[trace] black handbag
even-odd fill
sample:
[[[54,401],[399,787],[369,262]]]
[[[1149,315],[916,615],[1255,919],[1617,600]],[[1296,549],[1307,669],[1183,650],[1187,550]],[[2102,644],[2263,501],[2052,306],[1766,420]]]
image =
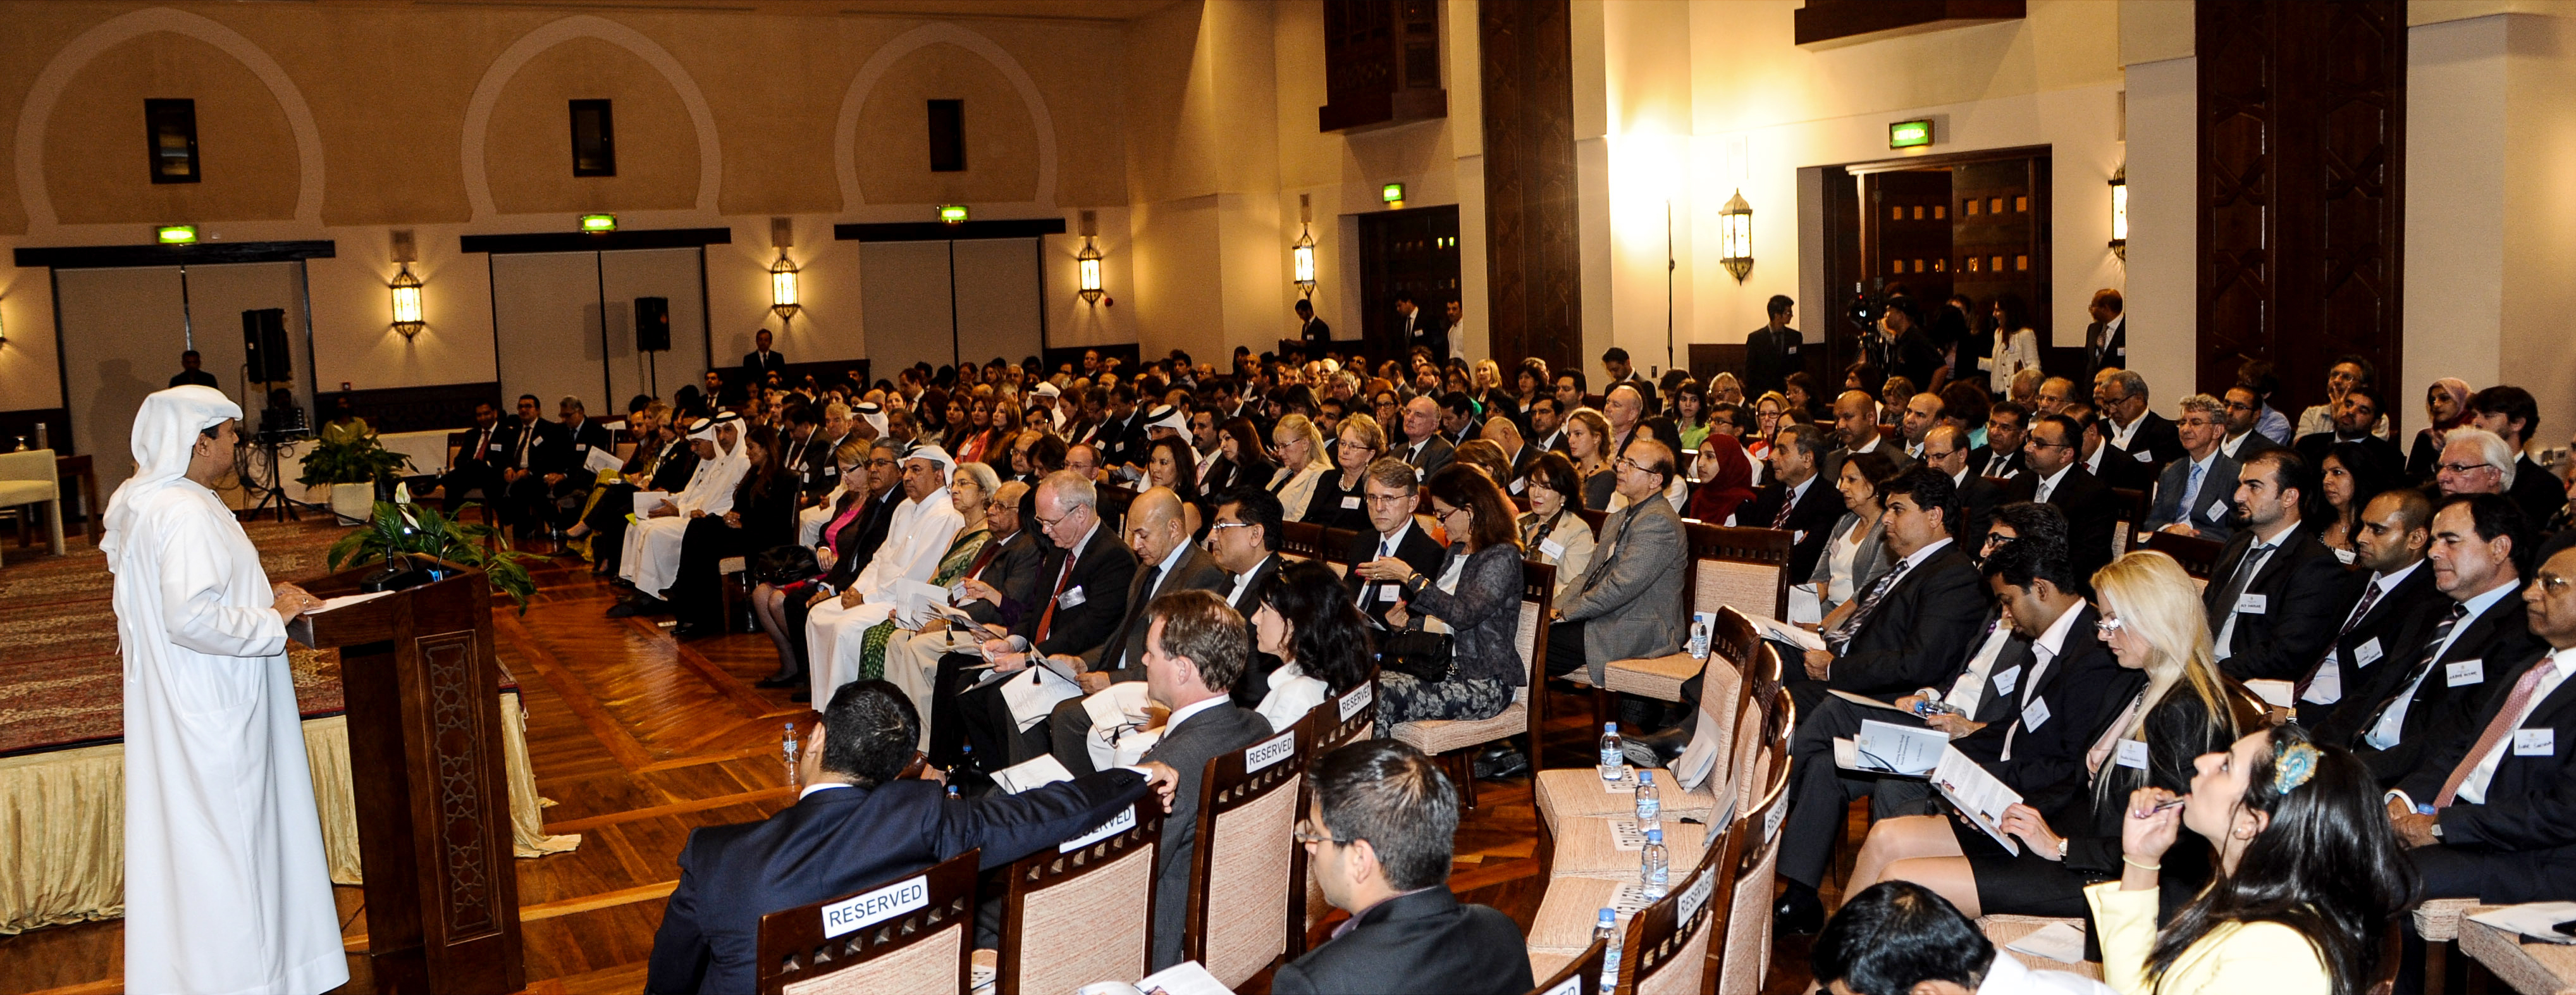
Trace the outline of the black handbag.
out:
[[[782,545],[761,552],[753,558],[752,569],[753,579],[760,583],[782,586],[818,576],[822,571],[812,549],[799,545]]]
[[[1377,662],[1382,670],[1407,674],[1423,682],[1445,681],[1455,672],[1455,650],[1453,637],[1448,634],[1408,629],[1382,632],[1378,641]]]

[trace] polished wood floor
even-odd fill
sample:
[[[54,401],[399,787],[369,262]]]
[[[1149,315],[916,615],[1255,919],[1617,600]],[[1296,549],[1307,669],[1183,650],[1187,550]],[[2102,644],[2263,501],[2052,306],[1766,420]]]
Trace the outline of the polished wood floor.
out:
[[[541,592],[524,613],[495,615],[498,650],[521,684],[533,765],[540,794],[557,803],[547,810],[547,833],[581,833],[575,852],[517,862],[528,991],[542,993],[639,992],[664,901],[676,882],[675,858],[693,827],[760,819],[793,801],[778,753],[783,723],[810,721],[808,707],[752,684],[777,669],[776,651],[765,635],[738,634],[680,643],[652,619],[606,619],[614,593],[576,560],[560,559],[537,573]],[[1524,778],[1479,782],[1479,805],[1461,821],[1453,886],[1463,897],[1502,909],[1527,927],[1543,895],[1529,782]],[[122,991],[122,923],[110,921],[52,928],[0,939],[0,992],[99,995]],[[1558,694],[1547,749],[1558,762],[1589,754],[1591,734],[1583,698]],[[373,991],[364,955],[366,922],[359,888],[336,888],[351,956],[351,992]],[[1804,939],[1783,938],[1776,950],[1771,992],[1798,992],[1807,988]],[[1265,976],[1246,987],[1247,995],[1266,990]]]

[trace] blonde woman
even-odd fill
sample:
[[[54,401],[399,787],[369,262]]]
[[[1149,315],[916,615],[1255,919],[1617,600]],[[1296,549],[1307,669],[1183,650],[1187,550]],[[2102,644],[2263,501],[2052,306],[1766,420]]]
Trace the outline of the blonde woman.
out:
[[[1846,889],[1847,895],[1880,880],[1905,879],[1936,890],[1970,916],[2001,914],[2084,917],[2086,886],[2119,879],[2124,869],[2121,835],[2132,793],[2143,786],[2178,794],[2189,792],[2196,757],[2229,749],[2238,733],[2218,671],[2199,591],[2177,561],[2157,551],[2127,553],[2093,575],[2098,609],[2073,608],[2075,629],[2062,635],[2057,682],[2105,682],[2100,711],[2107,721],[2069,713],[2048,719],[2084,727],[2063,777],[2042,783],[2020,780],[2045,764],[2035,730],[2025,727],[2015,760],[1993,766],[1993,773],[2047,809],[2017,803],[2004,812],[1999,827],[2020,843],[2020,854],[2009,853],[1979,830],[1941,815],[1885,819],[1871,830]],[[2177,906],[2212,877],[2210,851],[2198,840],[2186,840],[2154,860]],[[2043,565],[2027,571],[2034,578],[2071,581],[2059,555],[2014,556]],[[2087,664],[2106,645],[2117,669]]]
[[[1320,476],[1301,521],[1356,531],[1372,528],[1365,510],[1364,482],[1366,467],[1385,450],[1385,435],[1375,418],[1365,414],[1353,414],[1343,419],[1337,428],[1336,468]]]
[[[1472,377],[1473,395],[1480,398],[1489,392],[1503,387],[1501,370],[1498,363],[1490,358],[1474,364]]]
[[[1321,478],[1334,467],[1324,460],[1325,445],[1321,433],[1309,418],[1300,414],[1290,414],[1280,420],[1272,432],[1272,440],[1279,466],[1267,483],[1267,489],[1281,501],[1283,521],[1302,521]]]
[[[1608,448],[1611,432],[1606,418],[1599,410],[1581,406],[1566,416],[1563,431],[1582,486],[1583,508],[1607,512],[1616,487],[1612,455]]]

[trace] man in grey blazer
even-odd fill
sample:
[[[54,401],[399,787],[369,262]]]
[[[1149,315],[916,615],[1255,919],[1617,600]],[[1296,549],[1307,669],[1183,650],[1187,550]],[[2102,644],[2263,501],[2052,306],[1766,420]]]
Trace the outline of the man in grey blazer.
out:
[[[2139,527],[2145,530],[2172,532],[2225,543],[2235,533],[2228,516],[2233,506],[2233,483],[2242,466],[2221,450],[2228,428],[2226,403],[2206,394],[2194,394],[2180,401],[2182,416],[2175,426],[2186,455],[2168,463],[2158,477],[2149,513]]]
[[[1617,490],[1630,503],[1603,522],[1597,551],[1579,583],[1557,604],[1547,652],[1548,675],[1558,677],[1581,666],[1595,687],[1600,687],[1609,661],[1661,657],[1678,652],[1689,625],[1681,592],[1687,546],[1682,520],[1662,494],[1675,472],[1673,452],[1658,440],[1636,442],[1615,465]],[[1643,726],[1663,703],[1623,697],[1620,716],[1633,728]]]
[[[1213,591],[1195,590],[1162,595],[1152,602],[1144,663],[1149,698],[1171,710],[1158,742],[1144,753],[1141,762],[1166,764],[1179,774],[1156,862],[1155,904],[1152,924],[1150,970],[1159,970],[1181,961],[1204,772],[1211,759],[1276,737],[1260,714],[1234,704],[1229,696],[1232,684],[1241,677],[1250,650],[1246,622]]]
[[[1129,541],[1140,563],[1128,592],[1127,613],[1105,643],[1081,655],[1084,672],[1080,678],[1086,694],[1101,691],[1111,683],[1144,680],[1149,606],[1158,596],[1185,590],[1224,591],[1231,587],[1231,579],[1206,551],[1189,542],[1184,503],[1168,488],[1153,488],[1138,496],[1130,505],[1126,522]],[[1089,754],[1089,737],[1099,733],[1079,696],[1059,703],[1048,720],[1053,755],[1078,776],[1096,769]]]

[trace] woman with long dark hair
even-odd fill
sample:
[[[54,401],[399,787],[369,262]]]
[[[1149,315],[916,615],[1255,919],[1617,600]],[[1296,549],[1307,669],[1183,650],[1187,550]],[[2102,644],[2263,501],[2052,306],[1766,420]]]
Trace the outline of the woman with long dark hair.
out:
[[[2327,515],[2317,535],[2346,565],[2355,561],[2354,538],[2360,527],[2360,517],[2370,501],[2381,493],[2401,484],[2397,477],[2398,468],[2387,466],[2384,459],[2356,441],[2334,442],[2319,463],[2320,491]]]
[[[798,495],[797,478],[782,467],[778,430],[766,425],[754,425],[745,433],[743,445],[749,468],[735,488],[732,510],[691,520],[683,537],[681,562],[668,596],[678,620],[672,635],[683,639],[720,634],[724,626],[719,592],[719,561],[794,542],[795,536],[795,501]]]
[[[1391,623],[1404,629],[1451,634],[1452,659],[1446,677],[1433,681],[1402,673],[1381,673],[1377,734],[1383,738],[1395,723],[1426,719],[1483,719],[1501,712],[1527,680],[1527,668],[1515,643],[1521,603],[1521,556],[1512,505],[1499,485],[1475,468],[1453,465],[1431,475],[1427,488],[1432,519],[1452,540],[1438,576],[1418,574],[1400,558],[1381,557],[1352,569],[1369,580],[1397,582],[1402,598],[1386,614]]]
[[[2314,743],[2300,726],[2287,724],[2245,736],[2226,750],[2198,757],[2186,797],[2164,787],[2141,787],[2131,794],[2122,827],[2123,871],[2118,881],[2093,885],[2084,891],[2099,931],[2106,981],[2120,993],[2213,991],[2361,995],[2383,967],[2380,938],[2392,920],[2414,901],[2416,877],[2389,824],[2375,779],[2358,759],[2341,747]],[[2213,882],[2158,929],[2163,859],[2187,827],[2217,855]],[[2180,798],[2180,809],[2162,807]]]
[[[1194,537],[1200,536],[1205,521],[1213,520],[1200,513],[1199,504],[1201,499],[1196,470],[1195,454],[1183,437],[1175,435],[1156,439],[1148,447],[1146,469],[1146,486],[1166,488],[1179,496],[1184,503],[1188,528]]]
[[[1529,466],[1525,491],[1533,509],[1519,518],[1520,541],[1529,562],[1556,566],[1556,594],[1563,598],[1588,567],[1598,542],[1588,522],[1578,513],[1582,499],[1581,480],[1572,462],[1565,455],[1551,451],[1540,454]]]
[[[1283,664],[1268,677],[1267,689],[1257,711],[1269,721],[1274,731],[1284,731],[1329,697],[1345,693],[1367,678],[1373,652],[1366,624],[1338,574],[1317,561],[1293,561],[1281,569],[1251,616],[1258,651],[1276,656]]]
[[[1217,427],[1222,458],[1212,468],[1211,476],[1217,479],[1201,482],[1201,491],[1210,501],[1240,488],[1265,486],[1277,471],[1277,464],[1261,441],[1258,428],[1249,417],[1237,416],[1226,420]],[[1204,509],[1209,518],[1213,518],[1212,509]]]

